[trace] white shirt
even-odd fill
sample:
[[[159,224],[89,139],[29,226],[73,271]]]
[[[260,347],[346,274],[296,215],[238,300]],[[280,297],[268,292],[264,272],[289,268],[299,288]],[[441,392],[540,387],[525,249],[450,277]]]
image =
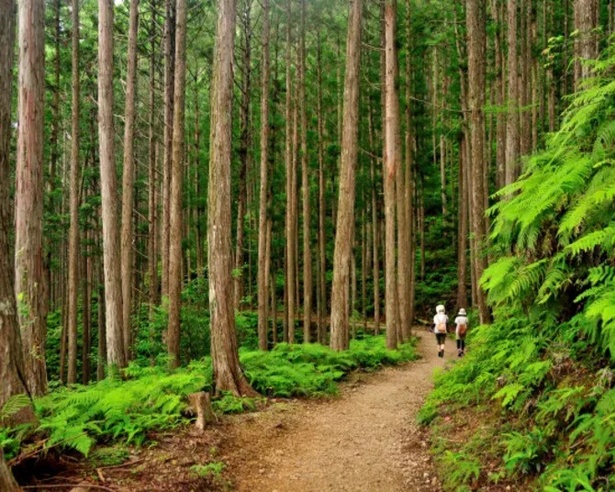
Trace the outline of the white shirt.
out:
[[[437,327],[438,324],[447,324],[449,319],[447,315],[443,313],[439,313],[434,316],[434,325]]]

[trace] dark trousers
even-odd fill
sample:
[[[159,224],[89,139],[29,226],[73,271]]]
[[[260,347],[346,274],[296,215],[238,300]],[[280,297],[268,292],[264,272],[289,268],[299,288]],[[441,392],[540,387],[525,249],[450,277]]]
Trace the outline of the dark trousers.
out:
[[[456,340],[457,344],[457,349],[461,351],[465,351],[465,338],[459,338]]]

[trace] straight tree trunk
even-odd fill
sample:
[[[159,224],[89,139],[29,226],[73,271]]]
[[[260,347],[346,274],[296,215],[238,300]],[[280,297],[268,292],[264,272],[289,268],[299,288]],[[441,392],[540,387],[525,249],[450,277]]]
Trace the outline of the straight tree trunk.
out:
[[[169,296],[169,313],[167,335],[167,347],[170,358],[169,366],[176,369],[180,363],[180,325],[181,293],[183,280],[182,265],[182,229],[183,225],[182,204],[182,198],[184,163],[185,93],[186,67],[186,31],[187,11],[186,0],[177,0],[176,7],[174,94],[173,139],[170,196],[170,217],[169,264],[168,292]]]
[[[107,361],[112,372],[125,366],[125,358],[123,334],[122,288],[119,256],[120,258],[120,241],[117,208],[117,178],[115,168],[115,155],[113,111],[113,1],[109,0],[98,0],[99,10],[99,49],[98,53],[99,69],[98,87],[100,163],[102,207],[103,251],[105,292]]]
[[[326,271],[326,258],[325,229],[326,207],[325,197],[326,187],[325,164],[325,151],[324,147],[325,134],[324,127],[323,102],[322,73],[322,53],[321,34],[319,30],[318,34],[317,63],[317,122],[318,144],[318,162],[319,166],[318,181],[319,185],[318,192],[319,225],[318,230],[319,271],[318,310],[318,342],[322,344],[326,343],[325,336],[325,320],[327,304]]]
[[[457,253],[457,276],[458,280],[457,297],[457,309],[466,308],[468,299],[466,286],[467,270],[467,247],[468,225],[468,211],[467,188],[465,180],[467,163],[465,159],[466,151],[466,136],[462,134],[460,142],[458,182],[458,230]]]
[[[295,175],[295,160],[296,146],[293,145],[295,128],[294,123],[292,97],[293,90],[292,77],[292,41],[291,37],[292,15],[292,2],[288,0],[287,5],[286,56],[286,93],[285,116],[286,122],[285,131],[286,195],[286,212],[285,221],[286,227],[285,278],[285,341],[295,343],[295,285],[296,281],[295,258],[295,229],[293,213],[296,189],[293,189],[293,179]]]
[[[13,395],[29,393],[26,383],[24,356],[18,318],[14,284],[14,271],[11,262],[10,231],[12,223],[10,215],[10,157],[11,111],[15,38],[16,4],[11,0],[0,0],[0,11],[4,13],[0,18],[0,272],[4,272],[0,277],[0,382],[0,409]],[[10,472],[4,462],[0,448],[0,490],[7,491],[18,490]],[[33,421],[32,408],[25,408],[15,416],[15,423]]]
[[[575,29],[578,33],[574,41],[574,54],[575,58],[574,67],[574,84],[575,90],[578,90],[581,82],[589,76],[591,72],[591,67],[585,62],[588,60],[596,59],[598,54],[596,40],[596,35],[594,31],[597,26],[597,20],[596,16],[597,6],[597,0],[576,0],[573,2],[574,10],[574,23]]]
[[[413,218],[414,214],[413,199],[414,192],[413,181],[413,153],[411,100],[412,92],[411,85],[412,74],[410,57],[406,57],[405,75],[406,79],[406,111],[405,156],[404,197],[405,221],[404,228],[400,230],[400,236],[403,236],[402,241],[404,245],[400,250],[407,259],[407,264],[403,264],[402,275],[408,279],[406,284],[403,288],[408,304],[407,310],[408,336],[411,335],[414,318],[414,285],[415,281],[414,256],[414,243]],[[407,19],[406,26],[406,33],[408,50],[411,49],[412,36],[411,27],[411,11],[410,0],[406,0]]]
[[[239,309],[241,300],[244,296],[244,286],[246,275],[244,271],[245,259],[244,255],[245,249],[245,219],[247,208],[247,177],[250,164],[250,155],[249,151],[250,143],[251,87],[251,62],[252,56],[251,49],[251,38],[252,34],[251,21],[251,10],[252,0],[247,0],[244,4],[244,10],[241,16],[241,35],[244,44],[241,48],[242,54],[242,70],[240,114],[240,128],[239,159],[240,163],[239,182],[239,191],[237,204],[236,244],[235,257],[234,292],[235,309]]]
[[[502,3],[498,0],[492,0],[491,9],[496,22],[495,48],[496,92],[496,104],[499,109],[496,118],[496,189],[502,187],[505,181],[506,157],[506,114],[502,110],[505,100],[504,65],[502,43],[504,25],[503,20]]]
[[[15,290],[18,302],[18,310],[24,351],[26,383],[33,395],[39,396],[47,393],[47,380],[45,358],[46,320],[46,284],[43,262],[42,238],[43,200],[43,130],[45,81],[44,76],[44,58],[45,44],[44,33],[45,5],[43,0],[23,0],[18,3],[19,80],[18,87],[18,127],[15,209]]]
[[[158,143],[155,113],[156,109],[156,94],[155,61],[157,48],[154,35],[155,29],[155,23],[157,19],[155,2],[152,2],[152,27],[150,31],[150,65],[149,82],[150,88],[148,134],[148,263],[150,319],[153,315],[153,309],[158,303],[158,263],[157,223],[158,219],[157,206],[157,149]]]
[[[72,103],[71,126],[71,149],[70,182],[69,190],[70,196],[70,222],[68,256],[68,290],[67,294],[68,312],[68,367],[67,384],[74,384],[77,380],[77,333],[79,264],[79,188],[80,184],[79,171],[79,147],[80,143],[79,126],[80,93],[79,48],[80,29],[79,22],[79,0],[74,0],[72,4]]]
[[[372,156],[370,164],[370,175],[372,184],[371,189],[371,221],[373,257],[372,263],[373,271],[373,290],[374,312],[374,330],[376,335],[379,334],[381,313],[380,309],[381,305],[380,292],[380,265],[379,230],[378,207],[376,184],[376,170],[377,160],[375,156]],[[369,140],[370,148],[375,149],[374,113],[368,98],[368,106]]]
[[[231,129],[233,76],[232,71],[235,25],[235,0],[218,0],[218,18],[211,91],[211,117],[210,154],[208,205],[208,252],[209,274],[209,297],[211,313],[211,347],[213,376],[217,391],[229,391],[236,395],[253,395],[254,392],[243,375],[239,362],[233,305],[233,290],[231,266],[231,175]]]
[[[313,289],[312,272],[311,237],[311,219],[310,188],[307,141],[307,108],[306,85],[306,50],[305,46],[306,26],[306,0],[301,0],[301,33],[299,59],[300,123],[300,148],[302,175],[303,251],[303,289],[304,343],[312,342],[311,324],[312,308],[312,293]]]
[[[408,160],[402,161],[401,126],[400,119],[399,98],[398,94],[397,103],[397,113],[396,158],[398,165],[398,173],[396,187],[396,192],[398,199],[398,258],[398,280],[399,314],[398,341],[403,342],[408,340],[411,328],[410,309],[410,284],[411,280],[409,267],[410,259],[410,227],[408,221],[408,212],[406,195],[407,191],[407,174],[409,170],[406,166],[412,161]],[[446,214],[445,177],[442,177],[442,198],[443,210]],[[394,53],[395,73],[395,79],[399,79],[399,72],[396,49]],[[396,17],[396,2],[393,6],[394,20]],[[444,169],[444,159],[441,159],[441,169]],[[441,148],[443,148],[443,137],[441,136]],[[395,25],[393,25],[393,35],[395,35]]]
[[[132,329],[131,317],[133,278],[133,256],[132,252],[134,239],[133,220],[135,167],[134,160],[135,116],[135,105],[137,82],[137,54],[138,14],[139,0],[130,0],[126,88],[123,169],[122,192],[121,248],[122,299],[123,315],[122,323],[123,327],[124,358],[128,362],[131,357],[132,338],[131,333]]]
[[[361,0],[350,0],[347,42],[346,71],[344,82],[343,113],[338,204],[335,241],[331,306],[331,336],[330,345],[332,349],[338,351],[347,350],[349,346],[349,303],[350,265],[353,243],[356,169],[358,154],[359,83],[359,77],[361,46],[361,28],[362,6]]]
[[[478,281],[487,265],[487,259],[483,252],[484,244],[487,239],[487,232],[485,214],[485,204],[487,191],[484,185],[484,175],[486,171],[486,166],[484,160],[484,114],[483,109],[485,101],[485,61],[486,33],[484,5],[480,0],[466,0],[466,24],[468,39],[468,69],[469,103],[471,126],[471,149],[472,159],[470,165],[470,174],[472,182],[472,194],[471,211],[473,218],[473,233],[477,246],[477,250],[474,260],[476,277]],[[481,325],[490,322],[490,316],[486,302],[485,292],[477,285],[477,301]]]
[[[93,273],[92,250],[90,244],[92,233],[88,230],[85,237],[88,244],[84,246],[84,261],[83,269],[84,273],[82,310],[83,326],[82,368],[82,384],[89,384],[91,376],[90,361],[91,343],[92,323],[92,291]]]
[[[175,24],[176,10],[175,6],[176,0],[165,0],[166,12],[164,31],[164,62],[164,118],[162,188],[162,212],[160,232],[161,262],[161,293],[162,297],[168,296],[169,290],[170,227],[170,198],[172,155],[173,127],[174,111],[173,105],[174,99],[175,47]]]
[[[259,215],[258,244],[258,329],[259,349],[267,350],[268,346],[267,335],[268,313],[268,300],[267,284],[270,273],[268,268],[269,260],[267,256],[267,231],[268,215],[267,210],[268,196],[269,134],[269,76],[270,66],[269,43],[269,0],[263,0],[262,9],[263,9],[262,56],[261,102],[260,163]]]
[[[518,105],[519,97],[519,85],[517,51],[517,0],[508,0],[508,91],[506,141],[505,170],[505,184],[508,185],[514,182],[519,176],[519,166],[518,162],[519,154],[519,109]]]
[[[97,381],[102,381],[105,377],[105,368],[107,364],[107,347],[105,305],[104,282],[104,269],[99,266],[98,279],[98,290],[97,294],[98,314],[97,318],[98,330],[98,349],[97,372]]]
[[[385,102],[385,121],[384,186],[385,210],[385,304],[387,348],[393,349],[397,347],[399,324],[398,272],[396,266],[396,225],[397,211],[396,182],[400,165],[400,138],[399,99],[396,86],[397,60],[395,49],[395,22],[396,12],[394,0],[385,0]]]

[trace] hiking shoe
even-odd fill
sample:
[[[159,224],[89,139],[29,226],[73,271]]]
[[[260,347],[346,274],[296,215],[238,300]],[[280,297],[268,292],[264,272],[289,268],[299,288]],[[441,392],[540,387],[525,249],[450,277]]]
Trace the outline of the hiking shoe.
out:
[[[443,356],[443,351],[439,351],[438,353],[438,357],[442,358]]]

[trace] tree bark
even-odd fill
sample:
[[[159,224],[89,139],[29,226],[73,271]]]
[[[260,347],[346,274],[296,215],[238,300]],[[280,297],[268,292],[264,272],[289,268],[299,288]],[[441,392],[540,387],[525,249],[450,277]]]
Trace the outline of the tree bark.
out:
[[[312,275],[311,232],[310,178],[308,163],[307,134],[307,108],[306,85],[306,50],[305,45],[306,27],[306,0],[301,0],[301,33],[299,58],[300,138],[300,148],[302,175],[303,253],[303,324],[304,342],[308,343],[312,341],[311,325],[313,284]]]
[[[122,287],[119,257],[120,257],[120,242],[117,212],[117,178],[115,168],[115,155],[113,111],[113,38],[114,9],[112,0],[98,0],[99,10],[99,49],[98,53],[99,69],[98,90],[100,163],[102,207],[103,251],[106,318],[106,339],[107,361],[112,372],[125,366],[123,334]]]
[[[211,92],[211,123],[208,207],[208,252],[209,274],[209,297],[211,313],[211,347],[213,374],[217,391],[229,391],[236,395],[250,395],[254,393],[244,376],[239,363],[233,304],[233,290],[231,266],[231,201],[230,179],[231,159],[231,122],[233,77],[232,70],[235,24],[235,0],[218,0],[218,17]]]
[[[131,317],[133,278],[133,256],[132,252],[134,239],[133,220],[135,167],[134,162],[135,116],[135,105],[137,82],[137,56],[138,14],[139,0],[130,0],[126,87],[125,110],[124,145],[122,191],[121,249],[122,298],[123,316],[122,324],[123,329],[124,357],[126,361],[130,361],[132,340],[131,331]]]
[[[79,244],[79,188],[80,184],[79,171],[79,147],[80,143],[79,126],[80,97],[79,46],[80,31],[79,18],[79,0],[73,0],[72,5],[72,103],[71,126],[71,149],[70,182],[69,190],[70,196],[70,220],[68,257],[68,290],[67,294],[68,312],[68,367],[67,384],[74,384],[77,380],[77,324],[78,308]]]
[[[170,212],[169,273],[168,283],[169,305],[169,313],[167,335],[167,344],[170,368],[177,368],[180,363],[180,325],[181,293],[183,280],[182,267],[182,237],[183,233],[182,198],[184,163],[185,95],[186,63],[186,29],[187,11],[186,0],[177,0],[176,7],[176,26],[174,86],[172,159],[170,197]]]
[[[385,122],[384,184],[385,214],[385,306],[387,348],[392,349],[397,347],[398,338],[399,320],[398,274],[396,266],[396,224],[397,210],[396,183],[400,162],[400,134],[399,111],[399,99],[396,86],[397,62],[395,50],[395,11],[394,0],[386,0],[385,10]]]
[[[506,114],[501,109],[504,104],[506,85],[504,81],[504,61],[502,45],[503,45],[503,14],[502,3],[498,0],[492,0],[492,10],[496,25],[495,42],[495,48],[496,92],[496,105],[500,109],[497,114],[496,119],[496,188],[501,188],[505,182],[506,156]]]
[[[0,277],[0,382],[0,410],[12,395],[28,393],[24,363],[24,356],[18,319],[14,283],[14,271],[11,262],[10,231],[12,223],[10,215],[10,157],[11,111],[15,38],[16,5],[13,0],[0,0],[0,11],[4,13],[0,18],[0,272],[4,272]],[[9,470],[5,467],[0,448],[0,490],[17,490]],[[33,420],[32,408],[26,408],[14,416],[16,423]]]
[[[408,336],[411,335],[414,318],[414,295],[415,273],[414,264],[415,260],[414,247],[413,218],[414,214],[413,199],[414,192],[413,179],[413,152],[411,99],[412,93],[411,85],[412,74],[410,57],[406,57],[405,75],[406,79],[406,114],[405,153],[404,200],[403,206],[406,215],[404,228],[400,230],[400,235],[403,235],[402,242],[405,246],[401,250],[406,258],[407,264],[403,264],[402,275],[408,279],[407,284],[404,289],[408,304],[407,309]],[[406,26],[407,50],[411,49],[412,38],[411,25],[411,11],[410,0],[406,0],[407,19]]]
[[[457,277],[458,281],[457,296],[457,309],[466,308],[468,298],[466,284],[467,273],[468,217],[468,207],[466,179],[466,167],[468,164],[465,159],[466,153],[466,137],[463,133],[460,140],[458,183],[458,229],[457,252]]]
[[[152,2],[152,27],[150,31],[150,64],[149,83],[150,97],[149,102],[148,141],[148,259],[149,294],[149,314],[151,319],[153,315],[153,308],[159,303],[158,296],[158,262],[157,223],[158,219],[157,206],[157,187],[158,183],[157,174],[157,153],[158,143],[155,113],[156,109],[156,96],[155,59],[157,55],[157,50],[154,33],[157,19],[155,2]]]
[[[483,251],[487,237],[487,231],[485,213],[485,205],[487,193],[484,184],[484,175],[486,171],[486,166],[484,160],[484,114],[483,110],[485,101],[485,65],[486,33],[484,4],[479,0],[466,0],[466,23],[468,39],[468,60],[469,103],[471,127],[471,151],[472,159],[470,164],[472,185],[472,195],[471,212],[473,216],[473,233],[476,242],[477,248],[474,260],[476,277],[478,281],[487,265],[487,258]],[[484,324],[490,322],[490,316],[486,302],[485,292],[477,285],[477,300],[480,322]]]
[[[252,57],[252,41],[251,12],[252,0],[244,2],[244,10],[241,15],[241,37],[243,41],[242,52],[242,79],[241,84],[239,158],[240,163],[239,180],[239,191],[237,205],[236,242],[235,257],[234,292],[235,309],[239,310],[241,301],[244,296],[244,286],[246,275],[244,271],[245,261],[245,220],[247,209],[247,177],[251,157],[249,152],[250,140],[251,95],[252,85],[251,61]]]
[[[267,232],[268,214],[267,210],[268,196],[269,132],[269,76],[270,66],[269,43],[269,0],[263,0],[262,9],[263,9],[262,56],[261,102],[260,163],[259,217],[258,242],[258,329],[259,349],[267,351],[268,345],[267,335],[268,315],[268,306],[269,298],[267,290],[267,286],[269,275],[267,252]]]
[[[1,448],[0,451],[0,489],[4,492],[17,492],[21,490],[15,481],[9,469],[6,464]]]
[[[46,320],[46,282],[44,273],[42,243],[43,197],[43,166],[44,76],[44,13],[45,5],[43,0],[25,0],[18,3],[19,82],[18,87],[18,134],[15,202],[15,291],[17,296],[19,319],[23,343],[26,380],[31,392],[38,396],[47,393],[47,380],[45,358]]]
[[[575,58],[574,67],[574,84],[575,90],[578,90],[581,82],[589,76],[591,72],[591,67],[585,62],[588,60],[596,59],[598,54],[596,40],[596,35],[594,31],[597,25],[597,20],[596,16],[597,8],[597,0],[576,0],[573,2],[574,10],[574,21],[575,29],[578,33],[574,41],[574,54]]]
[[[318,274],[319,278],[318,285],[318,342],[324,345],[326,331],[325,319],[327,308],[326,262],[325,226],[326,210],[325,194],[326,188],[324,139],[325,140],[323,105],[322,68],[322,52],[321,35],[319,30],[317,41],[317,99],[317,122],[318,144],[318,163],[319,167],[318,176],[319,189],[318,190],[318,204],[319,216],[318,237],[319,267]]]
[[[349,303],[350,265],[353,243],[356,169],[358,154],[359,81],[361,45],[361,28],[362,6],[361,0],[350,0],[347,41],[346,70],[344,82],[343,113],[338,205],[335,240],[331,307],[331,334],[330,345],[332,349],[338,351],[347,350],[349,346]]]
[[[285,137],[286,189],[286,214],[285,221],[286,227],[285,282],[285,341],[295,343],[295,282],[296,278],[295,263],[295,229],[293,213],[293,202],[297,190],[293,190],[293,179],[296,172],[294,167],[295,161],[294,155],[296,148],[293,144],[294,133],[292,95],[293,90],[292,77],[292,42],[291,38],[292,14],[292,7],[291,0],[288,0],[287,5],[286,57],[286,70]]]
[[[519,109],[518,105],[519,97],[519,85],[517,51],[517,0],[508,0],[508,7],[508,103],[506,137],[505,172],[505,184],[508,185],[514,182],[518,178],[519,172],[519,166],[518,162],[519,154]]]
[[[168,295],[169,284],[170,232],[170,198],[172,155],[173,127],[174,111],[173,104],[174,100],[175,32],[175,6],[176,0],[165,0],[166,13],[164,29],[164,62],[164,121],[163,150],[162,191],[162,212],[160,232],[161,254],[161,294],[163,298]]]

